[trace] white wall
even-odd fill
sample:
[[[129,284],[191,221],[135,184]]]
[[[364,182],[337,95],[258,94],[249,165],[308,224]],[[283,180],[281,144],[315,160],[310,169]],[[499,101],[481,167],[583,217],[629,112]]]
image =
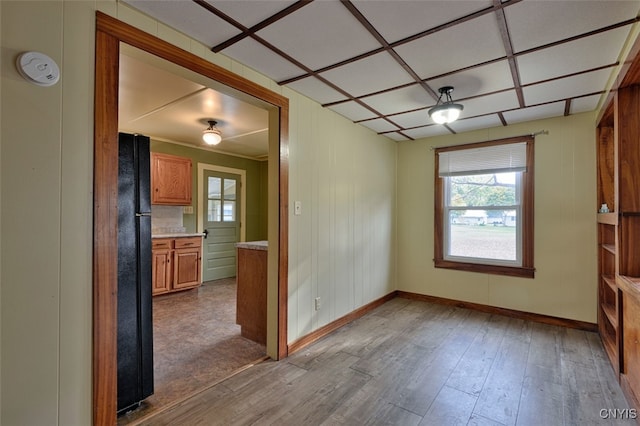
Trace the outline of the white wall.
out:
[[[288,337],[290,342],[362,306],[395,290],[395,198],[396,144],[383,137],[377,136],[305,98],[286,90],[285,95],[291,99],[290,109],[291,127],[289,156],[291,160],[290,176],[289,293],[289,318]],[[294,201],[302,201],[302,215],[294,215]],[[316,297],[320,297],[320,310],[316,311],[313,304]]]
[[[586,113],[572,116],[549,119],[455,135],[398,143],[398,239],[398,289],[405,291],[596,323],[597,277],[596,240],[596,211],[595,113]],[[537,136],[535,144],[535,184],[534,243],[535,279],[518,278],[433,268],[434,189],[434,153],[431,147],[483,141],[533,133],[542,129],[548,130],[550,134]]]
[[[85,2],[3,2],[2,7],[2,61],[1,196],[2,204],[1,243],[4,248],[1,259],[2,371],[2,424],[81,424],[90,418],[91,291],[91,235],[93,44],[91,13],[92,4]],[[62,79],[56,86],[45,88],[26,83],[16,72],[14,62],[17,54],[29,50],[40,50],[56,60],[62,71]],[[63,20],[70,25],[62,26]]]
[[[0,316],[1,334],[0,365],[1,425],[86,425],[91,423],[91,298],[94,30],[96,8],[282,94],[283,89],[274,82],[147,17],[115,1],[5,1],[0,1],[2,55],[1,59],[0,202],[2,209],[0,227]],[[290,282],[289,337],[290,341],[394,289],[395,143],[357,126],[293,92],[284,90],[291,103],[290,126],[290,200],[303,200],[303,216],[290,216]],[[56,86],[45,88],[28,84],[17,73],[13,64],[18,53],[30,50],[42,51],[58,62],[63,77]],[[309,312],[313,297],[322,297],[322,310]]]

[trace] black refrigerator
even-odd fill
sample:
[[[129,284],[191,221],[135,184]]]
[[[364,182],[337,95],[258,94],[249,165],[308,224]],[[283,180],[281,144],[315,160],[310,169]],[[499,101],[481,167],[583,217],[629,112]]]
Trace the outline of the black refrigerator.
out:
[[[135,409],[142,401],[153,393],[153,340],[152,317],[151,214],[150,189],[150,142],[147,136],[119,133],[118,206],[118,275],[117,326],[117,410],[119,414]]]

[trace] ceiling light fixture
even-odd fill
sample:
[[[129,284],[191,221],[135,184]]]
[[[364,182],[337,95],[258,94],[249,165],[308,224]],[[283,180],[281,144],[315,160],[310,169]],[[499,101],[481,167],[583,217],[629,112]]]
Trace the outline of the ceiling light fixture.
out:
[[[454,89],[453,86],[444,86],[439,89],[440,96],[435,106],[428,111],[429,115],[434,122],[438,124],[445,124],[453,122],[459,117],[461,112],[463,109],[463,105],[454,103],[451,97],[451,93]],[[444,95],[444,101],[442,101]]]
[[[222,139],[220,130],[216,128],[217,121],[212,120],[208,120],[209,127],[203,131],[203,135],[202,137],[205,143],[209,145],[216,145],[220,143]]]

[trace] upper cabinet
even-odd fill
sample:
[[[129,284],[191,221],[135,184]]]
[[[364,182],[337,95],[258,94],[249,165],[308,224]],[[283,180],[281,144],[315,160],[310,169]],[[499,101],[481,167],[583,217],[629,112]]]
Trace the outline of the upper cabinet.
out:
[[[191,159],[177,156],[151,152],[151,174],[152,196],[152,204],[161,205],[191,205],[192,201],[192,164]]]

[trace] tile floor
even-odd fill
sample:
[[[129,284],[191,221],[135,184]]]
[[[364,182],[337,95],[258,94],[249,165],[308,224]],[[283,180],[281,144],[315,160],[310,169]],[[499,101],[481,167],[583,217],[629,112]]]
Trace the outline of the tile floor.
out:
[[[154,346],[154,382],[155,392],[136,411],[118,417],[118,425],[132,425],[147,416],[167,408],[266,356],[265,347],[240,336],[240,327],[235,324],[236,306],[236,287],[235,278],[206,282],[199,288],[178,293],[153,297]]]

